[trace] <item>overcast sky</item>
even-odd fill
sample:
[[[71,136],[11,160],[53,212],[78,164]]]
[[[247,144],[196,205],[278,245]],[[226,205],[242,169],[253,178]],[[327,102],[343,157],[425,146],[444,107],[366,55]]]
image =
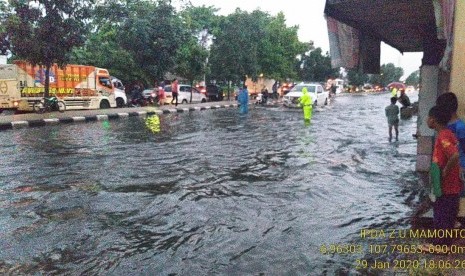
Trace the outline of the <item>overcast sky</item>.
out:
[[[252,0],[189,0],[195,6],[214,6],[220,9],[219,14],[226,15],[233,13],[237,6],[243,10],[252,11],[258,9],[269,12],[272,16],[281,11],[285,14],[288,26],[299,25],[299,30],[298,34],[300,40],[304,42],[312,40],[315,44],[315,47],[320,47],[325,51],[329,51],[329,45],[326,21],[324,18],[324,10],[325,0],[309,0],[305,1],[299,0],[270,0],[266,1]],[[381,54],[381,63],[383,64],[391,62],[404,69],[404,78],[414,71],[419,69],[421,63],[422,53],[406,53],[402,54],[394,48],[382,43]]]

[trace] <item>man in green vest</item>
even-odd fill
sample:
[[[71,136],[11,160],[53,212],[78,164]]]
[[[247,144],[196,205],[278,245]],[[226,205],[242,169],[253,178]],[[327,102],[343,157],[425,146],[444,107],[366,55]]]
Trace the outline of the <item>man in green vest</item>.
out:
[[[302,90],[303,95],[300,97],[299,102],[300,100],[300,105],[303,109],[304,113],[304,120],[306,123],[310,123],[312,115],[312,100],[308,92],[308,90],[305,86]]]

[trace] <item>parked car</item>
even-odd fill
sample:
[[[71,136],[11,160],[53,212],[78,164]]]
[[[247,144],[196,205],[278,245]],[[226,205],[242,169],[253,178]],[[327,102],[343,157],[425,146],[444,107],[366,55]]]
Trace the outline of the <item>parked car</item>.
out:
[[[200,93],[205,94],[206,94],[207,91],[205,86],[200,85],[196,85],[195,87]],[[208,99],[208,96],[207,97]]]
[[[156,91],[157,93],[156,89],[152,88],[149,88],[142,91],[142,96],[146,99],[150,97],[152,97],[152,99],[155,99],[156,97]]]
[[[206,94],[207,98],[211,101],[222,101],[224,97],[222,89],[218,86],[213,84],[208,84],[206,87]]]
[[[321,104],[327,105],[328,103],[329,94],[328,91],[324,91],[323,86],[317,83],[301,83],[294,86],[283,98],[283,105],[289,107],[299,107],[299,100],[302,95],[302,88],[306,87],[311,98],[314,106]]]
[[[180,84],[179,83],[178,103],[186,104],[190,102],[191,94],[191,90],[192,92],[192,103],[203,103],[207,101],[207,99],[205,95],[195,88],[191,87],[190,85]],[[171,102],[172,98],[171,85],[164,86],[165,96],[166,97],[165,102],[167,103]]]

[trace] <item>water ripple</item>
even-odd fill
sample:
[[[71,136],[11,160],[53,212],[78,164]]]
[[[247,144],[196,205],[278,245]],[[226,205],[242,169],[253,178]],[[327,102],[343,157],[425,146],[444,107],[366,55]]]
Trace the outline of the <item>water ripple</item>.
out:
[[[424,194],[413,171],[417,144],[410,140],[416,126],[414,120],[402,121],[400,129],[401,142],[389,144],[387,140],[384,107],[389,102],[388,95],[338,97],[329,108],[317,108],[310,127],[305,127],[299,110],[252,107],[248,116],[238,116],[236,109],[211,110],[160,116],[160,132],[153,132],[145,126],[144,118],[130,118],[126,120],[25,129],[0,133],[0,208],[0,247],[0,272],[9,274],[170,275],[241,274],[314,274],[355,273],[351,256],[323,256],[316,251],[322,243],[364,243],[359,237],[360,228],[407,227],[413,209]]]

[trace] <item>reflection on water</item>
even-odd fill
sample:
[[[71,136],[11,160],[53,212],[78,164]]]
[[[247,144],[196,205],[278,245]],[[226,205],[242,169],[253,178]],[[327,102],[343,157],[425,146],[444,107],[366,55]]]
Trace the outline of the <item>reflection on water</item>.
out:
[[[389,102],[389,95],[340,96],[330,106],[314,112],[311,125],[305,128],[301,112],[277,108],[252,107],[248,116],[238,116],[238,110],[215,110],[112,121],[17,130],[0,133],[1,162],[0,171],[0,273],[52,273],[134,275],[166,275],[171,273],[185,275],[226,274],[295,274],[347,272],[354,269],[355,256],[322,255],[319,251],[321,244],[368,243],[358,237],[361,228],[405,228],[413,205],[418,201],[419,189],[414,169],[416,142],[410,135],[415,132],[416,118],[400,122],[400,143],[389,143],[384,108]]]

